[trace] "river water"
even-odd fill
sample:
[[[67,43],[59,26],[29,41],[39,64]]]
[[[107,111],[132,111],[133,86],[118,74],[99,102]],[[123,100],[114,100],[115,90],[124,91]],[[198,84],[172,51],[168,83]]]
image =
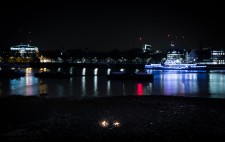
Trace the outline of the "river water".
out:
[[[118,80],[107,80],[106,75],[110,69],[86,68],[77,68],[63,69],[59,68],[54,70],[60,71],[65,70],[71,72],[76,75],[74,77],[62,79],[63,78],[45,78],[43,79],[32,76],[35,72],[39,72],[40,69],[30,68],[23,68],[22,70],[26,72],[26,76],[18,79],[0,78],[0,96],[18,95],[29,96],[40,96],[45,95],[45,97],[56,98],[61,97],[70,98],[74,98],[78,99],[86,97],[97,97],[120,96],[130,96],[155,95],[178,96],[205,97],[216,98],[225,98],[225,70],[213,70],[209,72],[193,70],[194,71],[166,70],[145,70],[149,73],[154,74],[154,79],[151,81],[142,81],[126,80],[122,81]],[[47,68],[41,70],[52,70]]]

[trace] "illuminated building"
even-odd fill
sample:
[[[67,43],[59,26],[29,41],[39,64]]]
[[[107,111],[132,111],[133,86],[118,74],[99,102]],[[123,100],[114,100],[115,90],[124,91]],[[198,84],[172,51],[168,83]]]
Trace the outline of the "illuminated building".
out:
[[[183,59],[182,60],[183,52],[179,50],[170,50],[168,51],[167,52],[167,59],[165,63],[166,64],[181,64]]]
[[[39,53],[38,47],[27,45],[20,44],[22,45],[18,45],[10,47],[10,51],[13,56],[17,57],[21,57],[25,58],[23,57],[28,57],[33,58],[38,57],[38,53]]]
[[[144,44],[144,48],[143,46],[142,50],[144,53],[147,52],[151,51],[152,46],[147,44]]]
[[[224,50],[211,50],[211,59],[214,65],[215,64],[225,64],[225,54]]]
[[[186,52],[186,63],[191,63],[189,64],[193,63],[196,63],[198,59],[198,55],[197,55],[195,50],[191,50],[188,54],[188,52]]]

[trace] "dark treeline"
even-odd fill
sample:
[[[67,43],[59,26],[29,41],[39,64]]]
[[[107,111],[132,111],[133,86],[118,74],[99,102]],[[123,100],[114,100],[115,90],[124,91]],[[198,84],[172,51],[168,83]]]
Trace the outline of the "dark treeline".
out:
[[[107,61],[110,62],[110,60],[118,62],[122,62],[129,63],[133,61],[137,62],[135,63],[142,62],[149,62],[160,63],[163,58],[166,58],[166,54],[163,52],[157,53],[154,51],[143,52],[141,48],[132,48],[132,49],[121,51],[118,49],[113,49],[109,51],[105,52],[90,51],[87,49],[80,49],[56,50],[44,50],[40,51],[40,53],[42,56],[56,60],[60,57],[64,62],[68,62],[82,59],[91,60],[96,60],[99,62]]]

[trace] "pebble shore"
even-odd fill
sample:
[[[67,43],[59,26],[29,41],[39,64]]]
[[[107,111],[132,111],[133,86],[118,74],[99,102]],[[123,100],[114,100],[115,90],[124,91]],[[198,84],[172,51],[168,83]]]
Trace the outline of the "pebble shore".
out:
[[[0,110],[1,114],[0,121],[0,139],[5,140],[19,141],[62,140],[68,139],[90,141],[114,141],[118,140],[145,141],[153,140],[156,141],[168,141],[183,140],[188,141],[198,139],[225,139],[225,99],[200,98],[190,97],[144,96],[115,97],[95,98],[79,99],[81,100],[62,98],[28,97],[17,96],[9,97],[0,98]]]

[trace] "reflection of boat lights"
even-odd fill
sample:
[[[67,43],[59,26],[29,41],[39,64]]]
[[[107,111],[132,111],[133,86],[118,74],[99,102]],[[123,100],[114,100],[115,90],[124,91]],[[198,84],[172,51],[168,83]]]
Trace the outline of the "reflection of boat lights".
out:
[[[114,127],[120,127],[121,124],[119,123],[121,122],[115,121],[113,124]]]
[[[101,120],[99,124],[100,126],[105,128],[109,126],[109,122],[105,120],[102,121]]]

